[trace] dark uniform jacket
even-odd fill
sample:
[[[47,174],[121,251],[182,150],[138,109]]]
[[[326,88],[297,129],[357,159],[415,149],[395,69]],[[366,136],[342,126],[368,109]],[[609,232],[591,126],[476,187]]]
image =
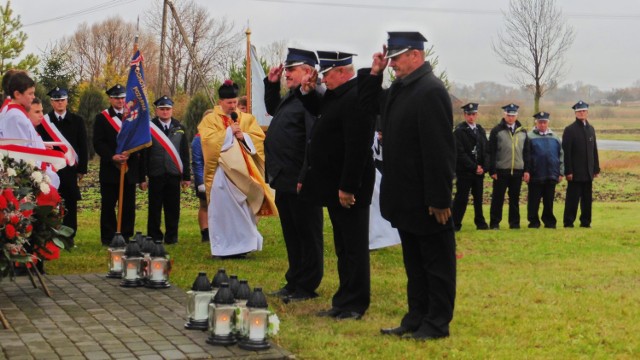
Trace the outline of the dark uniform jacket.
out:
[[[466,121],[459,124],[454,131],[454,136],[456,143],[456,152],[457,156],[456,165],[456,176],[459,178],[472,178],[476,176],[477,165],[480,165],[486,172],[488,163],[488,150],[486,133],[482,126],[476,124],[476,131],[472,130]]]
[[[85,123],[83,118],[67,111],[62,122],[58,121],[55,125],[70,144],[78,155],[78,161],[75,166],[68,166],[56,172],[60,178],[60,191],[67,196],[73,196],[76,200],[80,200],[81,196],[77,182],[77,174],[86,174],[88,162],[87,135]],[[44,141],[53,141],[42,125],[38,125],[36,129]],[[57,116],[53,110],[48,115],[52,123],[56,122]]]
[[[177,120],[172,117],[170,125],[168,137],[175,148],[178,152],[183,165],[183,172],[181,175],[179,170],[171,158],[168,152],[157,140],[153,139],[152,146],[146,149],[144,156],[146,163],[146,175],[151,177],[167,175],[181,176],[182,181],[190,181],[189,143],[186,137],[184,126]],[[156,116],[152,121],[162,132],[164,126]]]
[[[108,121],[102,113],[96,115],[93,132],[93,142],[96,153],[100,156],[100,162],[99,179],[101,183],[119,184],[120,180],[120,166],[111,159],[115,154],[117,143],[117,132]],[[144,181],[144,176],[143,163],[141,160],[141,151],[137,151],[130,155],[127,162],[128,170],[125,175],[125,181],[130,184],[136,184]],[[108,111],[111,116],[115,118],[116,114],[113,107],[109,107]]]
[[[361,111],[358,105],[358,96],[357,79],[354,78],[332,90],[327,90],[322,97],[316,91],[304,96],[296,89],[297,94],[311,113],[317,116],[308,145],[306,163],[307,168],[302,187],[301,195],[313,203],[324,206],[340,206],[338,192],[340,190],[354,194],[356,201],[354,207],[368,207],[371,201],[375,176],[371,146],[373,141],[374,117]]]
[[[451,207],[452,190],[456,159],[455,143],[452,132],[453,122],[452,107],[450,97],[442,82],[434,75],[430,65],[426,63],[404,78],[396,80],[388,90],[381,90],[382,76],[371,76],[368,69],[359,73],[360,98],[364,105],[374,110],[378,105],[382,120],[382,133],[384,145],[383,155],[384,159],[380,198],[382,215],[396,228],[420,235],[427,235],[452,228],[452,220],[444,225],[439,224],[428,212],[429,207],[443,209]]]
[[[562,139],[562,145],[564,152],[564,169],[566,175],[573,175],[573,181],[581,181],[585,182],[592,181],[595,174],[600,174],[598,151],[597,150],[596,137],[594,128],[586,121],[586,127],[581,121],[576,119],[574,123],[565,128]]]
[[[286,95],[281,99],[280,94],[280,83],[270,83],[265,77],[265,103],[267,112],[273,116],[264,142],[265,154],[266,173],[270,186],[277,191],[294,194],[296,193],[297,185],[303,177],[303,166],[307,141],[309,140],[315,117],[308,112],[292,90],[288,91]]]

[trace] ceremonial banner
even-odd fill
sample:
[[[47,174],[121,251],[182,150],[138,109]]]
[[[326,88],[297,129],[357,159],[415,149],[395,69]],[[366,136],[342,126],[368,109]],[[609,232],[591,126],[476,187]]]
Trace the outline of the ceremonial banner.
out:
[[[267,126],[271,123],[272,116],[267,113],[266,106],[264,102],[264,96],[265,92],[263,80],[266,76],[260,60],[259,60],[254,46],[251,46],[251,60],[252,94],[252,113],[256,118],[260,126]]]
[[[150,120],[149,107],[146,95],[146,88],[144,80],[143,61],[143,57],[138,49],[134,54],[130,64],[130,71],[126,88],[126,100],[121,129],[117,137],[117,142],[116,153],[119,154],[126,152],[131,153],[144,148],[151,146]]]

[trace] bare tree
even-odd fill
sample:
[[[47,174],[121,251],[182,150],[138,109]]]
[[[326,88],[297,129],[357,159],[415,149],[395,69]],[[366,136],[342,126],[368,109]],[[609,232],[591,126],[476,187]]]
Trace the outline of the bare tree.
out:
[[[516,70],[513,76],[513,81],[533,92],[534,98],[534,112],[539,111],[540,98],[548,91],[554,88],[558,83],[563,74],[564,55],[574,41],[574,32],[572,27],[568,25],[561,11],[556,7],[555,0],[510,0],[508,12],[503,13],[506,28],[503,32],[499,32],[497,41],[492,44],[492,48],[502,62]]]
[[[139,46],[145,59],[145,75],[147,79],[155,79],[157,72],[158,47],[152,35],[136,30],[135,24],[126,22],[121,17],[113,17],[91,25],[84,23],[80,24],[74,34],[60,41],[56,46],[61,51],[67,52],[70,56],[70,65],[74,70],[77,83],[85,81],[96,85],[101,88],[106,88],[118,83],[125,83],[131,58],[135,34],[139,35]],[[153,82],[147,81],[147,86],[152,88]]]
[[[197,65],[209,81],[227,75],[230,64],[240,61],[243,57],[241,50],[243,33],[235,29],[233,22],[229,22],[226,18],[216,19],[212,18],[207,9],[192,0],[173,3],[188,36],[187,42],[195,49]],[[173,17],[169,15],[167,23],[166,46],[164,50],[165,59],[164,80],[163,88],[171,95],[175,95],[178,91],[183,91],[191,95],[201,89],[201,85],[197,80],[193,61],[190,56],[185,42]],[[145,23],[149,29],[161,29],[163,1],[156,1],[154,7],[146,14]],[[158,40],[160,35],[159,30],[157,34]]]
[[[278,40],[280,41],[275,41],[265,46],[260,47],[260,57],[264,59],[270,68],[271,67],[276,66],[283,63],[286,59],[288,48],[287,44],[287,40]]]

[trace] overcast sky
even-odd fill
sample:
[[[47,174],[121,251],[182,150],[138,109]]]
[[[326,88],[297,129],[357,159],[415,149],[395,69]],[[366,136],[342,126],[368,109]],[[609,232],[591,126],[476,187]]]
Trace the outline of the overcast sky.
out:
[[[237,29],[243,29],[248,22],[252,32],[251,41],[258,49],[276,40],[288,40],[291,46],[317,50],[336,50],[358,53],[355,62],[358,67],[370,65],[371,56],[386,40],[386,31],[421,31],[435,48],[440,60],[439,68],[446,70],[451,81],[467,84],[483,81],[491,81],[508,84],[508,74],[513,71],[501,63],[491,49],[491,42],[497,38],[497,33],[503,26],[503,11],[508,7],[508,0],[226,0],[195,0],[199,4],[206,7],[214,17],[224,17],[235,22]],[[640,78],[640,0],[556,0],[576,32],[574,44],[566,57],[566,75],[561,83],[574,83],[578,81],[597,86],[603,90],[627,87]],[[134,21],[139,14],[142,18],[155,0],[29,0],[14,0],[11,4],[15,12],[21,15],[25,31],[29,36],[26,51],[40,54],[50,44],[63,36],[72,34],[81,22],[93,23],[117,13],[129,21]]]

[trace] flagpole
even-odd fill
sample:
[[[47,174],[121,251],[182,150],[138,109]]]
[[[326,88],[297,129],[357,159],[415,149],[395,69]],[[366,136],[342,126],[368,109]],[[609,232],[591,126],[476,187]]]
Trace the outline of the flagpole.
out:
[[[246,36],[247,51],[246,56],[246,87],[247,109],[247,113],[252,113],[252,76],[251,69],[252,71],[251,64],[251,43],[250,39],[251,31],[247,25]]]
[[[120,177],[118,205],[117,230],[118,233],[121,233],[122,220],[123,204],[123,194],[124,188],[125,174],[127,170],[127,163],[126,161],[120,164]],[[138,49],[138,41],[140,35],[136,34],[134,39],[133,54],[135,54]],[[138,18],[136,32],[138,32],[139,28],[139,16]]]

